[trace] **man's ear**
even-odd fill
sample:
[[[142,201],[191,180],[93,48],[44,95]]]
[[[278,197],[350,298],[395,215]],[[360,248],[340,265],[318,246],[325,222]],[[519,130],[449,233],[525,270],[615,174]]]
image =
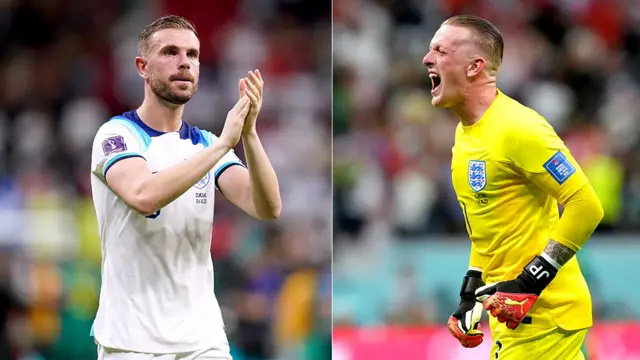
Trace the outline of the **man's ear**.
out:
[[[474,58],[470,63],[467,68],[467,76],[470,77],[475,77],[479,75],[484,69],[486,65],[486,61],[482,58],[478,57],[479,58]]]
[[[147,79],[148,77],[147,67],[147,63],[144,57],[139,56],[135,58],[135,63],[137,70],[139,74],[143,79]]]

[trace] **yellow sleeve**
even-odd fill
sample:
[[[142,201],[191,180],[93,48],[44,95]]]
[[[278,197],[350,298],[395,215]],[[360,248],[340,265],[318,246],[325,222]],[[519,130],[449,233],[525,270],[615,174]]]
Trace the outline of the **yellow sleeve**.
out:
[[[565,207],[564,212],[552,235],[554,240],[576,251],[583,246],[602,218],[602,206],[586,176],[566,146],[553,129],[544,119],[537,119],[532,124],[511,134],[513,147],[509,153],[509,159],[525,176],[546,193],[552,196]]]
[[[554,230],[552,239],[566,246],[576,252],[579,251],[586,242],[604,216],[603,208],[592,186],[588,182],[574,194],[568,198],[564,204],[564,211],[559,222]],[[550,180],[543,175],[535,174],[532,179],[536,184]],[[539,186],[544,189],[545,185]],[[547,185],[548,188],[554,185]]]

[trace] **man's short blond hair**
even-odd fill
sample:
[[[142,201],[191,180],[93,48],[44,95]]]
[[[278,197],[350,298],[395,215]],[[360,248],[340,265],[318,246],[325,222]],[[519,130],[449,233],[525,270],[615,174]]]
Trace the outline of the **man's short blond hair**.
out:
[[[497,27],[487,20],[473,15],[456,15],[446,20],[442,25],[449,25],[463,27],[471,30],[475,32],[479,40],[477,44],[480,48],[487,56],[492,70],[498,70],[503,60],[504,46],[504,41],[500,32]]]

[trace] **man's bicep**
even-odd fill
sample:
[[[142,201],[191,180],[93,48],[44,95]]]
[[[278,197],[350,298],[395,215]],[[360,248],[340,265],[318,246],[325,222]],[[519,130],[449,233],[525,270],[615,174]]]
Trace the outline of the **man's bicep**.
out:
[[[589,182],[585,174],[581,171],[573,175],[567,181],[560,183],[551,175],[546,173],[530,174],[528,177],[532,182],[546,193],[554,197],[559,203],[564,205],[568,200]]]
[[[526,172],[525,175],[536,185],[546,193],[552,196],[562,204],[566,204],[567,200],[588,183],[588,179],[579,165],[566,147],[564,150],[559,150],[543,162],[542,169],[535,172]]]
[[[251,190],[251,181],[249,173],[245,167],[238,163],[233,163],[224,168],[222,172],[216,176],[216,186],[221,193],[233,204],[252,216],[257,218],[257,214],[253,202]]]
[[[562,203],[588,182],[586,177],[581,168],[564,143],[547,122],[537,122],[527,129],[523,129],[513,135],[512,141],[514,145],[508,155],[513,164],[528,178],[539,187]]]
[[[122,158],[104,170],[105,184],[120,198],[132,208],[137,209],[137,196],[142,186],[148,177],[153,175],[150,171],[144,158],[140,156],[132,156],[130,157]]]

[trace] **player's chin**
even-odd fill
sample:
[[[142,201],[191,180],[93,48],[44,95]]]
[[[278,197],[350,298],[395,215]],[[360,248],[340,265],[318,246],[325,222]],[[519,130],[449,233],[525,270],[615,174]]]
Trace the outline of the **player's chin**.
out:
[[[167,102],[176,105],[183,105],[190,101],[193,96],[193,92],[173,92],[170,97],[165,99]]]
[[[445,107],[445,105],[441,95],[437,95],[439,96],[433,96],[431,100],[431,102],[434,107],[441,108]]]
[[[189,100],[195,95],[197,89],[192,86],[187,87],[189,88],[178,88],[173,90],[175,91],[172,91],[174,97]]]
[[[190,92],[194,92],[195,87],[194,83],[187,81],[175,81],[172,83],[174,90],[174,91],[184,93]]]
[[[443,94],[442,85],[439,85],[439,86],[433,89],[432,89],[431,93],[432,97],[431,102],[433,106],[438,107],[444,107]]]

